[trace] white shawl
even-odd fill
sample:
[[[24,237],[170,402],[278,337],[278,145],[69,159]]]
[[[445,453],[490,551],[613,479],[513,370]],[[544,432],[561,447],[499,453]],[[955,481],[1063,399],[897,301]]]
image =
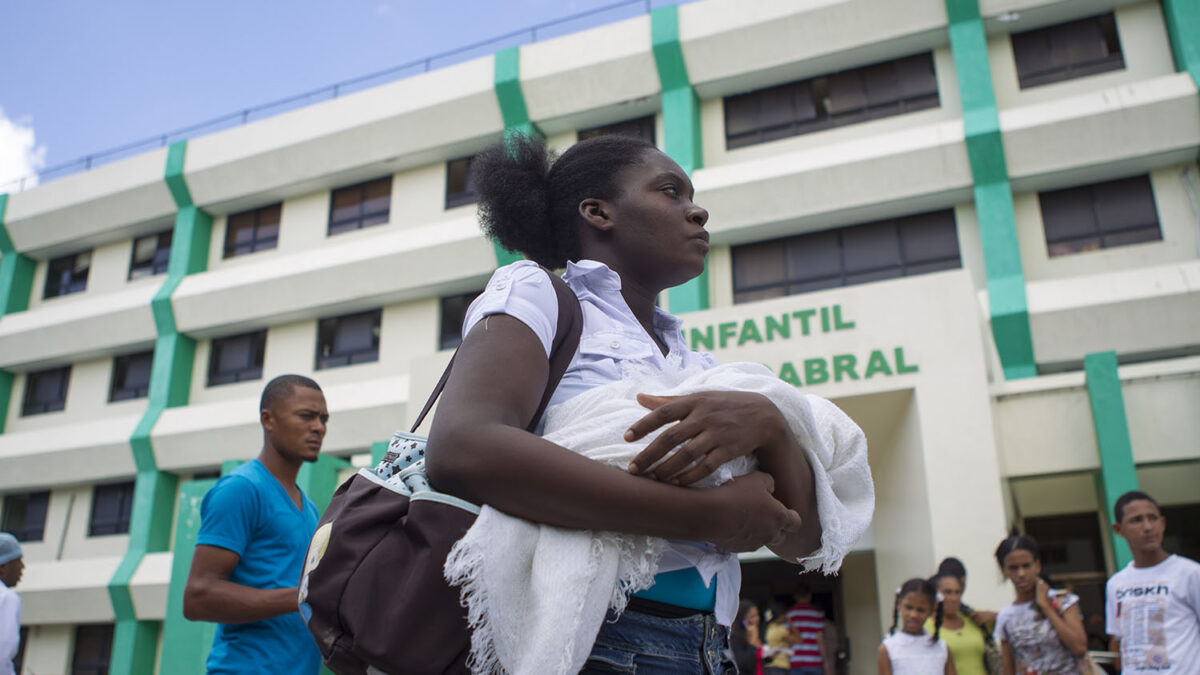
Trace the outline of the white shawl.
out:
[[[471,668],[474,672],[537,675],[577,673],[582,667],[608,610],[623,611],[628,594],[651,586],[666,542],[659,538],[610,532],[563,529],[515,518],[485,505],[471,528],[453,548],[444,570],[449,583],[462,587],[462,598],[472,630]],[[546,411],[544,438],[576,452],[622,470],[658,433],[632,443],[623,440],[625,429],[649,412],[636,402],[636,394],[678,395],[709,390],[755,391],[766,396],[780,408],[813,468],[818,509],[823,531],[821,548],[800,561],[804,569],[833,573],[870,523],[875,500],[863,433],[853,421],[827,400],[797,391],[759,364],[733,363],[702,371],[645,374],[592,389]],[[714,486],[754,469],[754,457],[745,457],[726,463],[696,487]]]

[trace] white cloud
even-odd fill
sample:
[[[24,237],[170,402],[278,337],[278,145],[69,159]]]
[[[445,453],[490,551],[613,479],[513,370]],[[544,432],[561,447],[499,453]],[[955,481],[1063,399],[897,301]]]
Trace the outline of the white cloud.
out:
[[[10,120],[2,107],[0,107],[0,192],[15,192],[21,189],[21,179],[34,174],[45,166],[46,147],[37,145],[31,119]],[[35,177],[25,180],[23,188],[27,189],[38,183]]]

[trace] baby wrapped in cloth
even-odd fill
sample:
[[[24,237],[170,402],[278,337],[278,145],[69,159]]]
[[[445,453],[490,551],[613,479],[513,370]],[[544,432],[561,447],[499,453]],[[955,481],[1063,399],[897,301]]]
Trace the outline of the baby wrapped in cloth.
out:
[[[533,523],[484,506],[473,526],[453,548],[444,568],[449,583],[460,587],[472,630],[471,666],[474,672],[536,675],[577,673],[583,666],[608,610],[623,611],[628,594],[651,586],[667,541],[660,538],[603,531],[573,530]],[[649,412],[635,400],[638,392],[669,396],[712,390],[736,390],[762,393],[779,407],[813,469],[818,511],[823,530],[821,547],[800,561],[805,570],[835,571],[870,523],[874,502],[865,438],[858,426],[828,400],[799,392],[759,364],[733,363],[706,370],[643,374],[592,389],[547,410],[542,437],[590,458],[622,470],[659,432],[633,443],[623,440],[624,431]],[[732,460],[692,487],[713,487],[756,468],[753,455]]]

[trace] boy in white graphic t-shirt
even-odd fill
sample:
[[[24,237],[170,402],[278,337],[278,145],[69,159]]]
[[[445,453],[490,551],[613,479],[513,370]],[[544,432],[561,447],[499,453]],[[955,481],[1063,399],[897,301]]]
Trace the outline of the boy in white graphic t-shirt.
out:
[[[1109,580],[1106,589],[1106,630],[1113,638],[1113,651],[1120,651],[1122,671],[1125,675],[1156,674],[1200,674],[1200,563],[1166,552],[1162,547],[1166,523],[1155,500],[1143,492],[1132,491],[1120,496],[1114,507],[1114,531],[1128,542],[1133,555],[1133,561]]]

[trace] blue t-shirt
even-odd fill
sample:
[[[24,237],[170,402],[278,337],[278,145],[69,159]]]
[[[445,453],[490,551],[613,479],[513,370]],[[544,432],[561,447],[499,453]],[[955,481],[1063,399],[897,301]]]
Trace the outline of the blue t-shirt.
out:
[[[284,487],[257,458],[242,465],[219,480],[205,496],[201,507],[202,521],[196,544],[223,548],[238,554],[241,558],[229,577],[230,582],[261,589],[297,587],[310,540],[318,522],[318,512],[307,496],[302,495],[302,508],[298,509]],[[284,675],[317,673],[321,662],[320,652],[299,613],[295,612],[256,622],[218,625],[207,663],[208,673],[277,673]]]

